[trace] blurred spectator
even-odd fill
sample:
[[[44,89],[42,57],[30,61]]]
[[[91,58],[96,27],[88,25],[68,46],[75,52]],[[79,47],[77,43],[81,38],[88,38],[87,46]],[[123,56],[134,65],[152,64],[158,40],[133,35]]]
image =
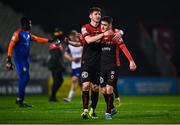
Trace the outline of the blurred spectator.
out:
[[[0,46],[0,54],[4,54],[2,53],[4,52],[1,45]]]
[[[67,58],[70,62],[71,60],[72,76],[72,81],[70,90],[67,98],[64,98],[64,101],[68,102],[72,102],[71,101],[74,95],[74,93],[76,89],[79,82],[80,73],[81,67],[81,59],[83,48],[82,46],[74,46],[70,44],[66,47],[66,50],[64,54],[65,58]],[[79,43],[80,41],[78,32],[76,30],[72,30],[69,34],[68,39],[72,42]]]
[[[62,31],[61,31],[56,28],[53,33],[53,36],[56,41],[57,39],[57,42],[51,43],[49,47],[50,58],[48,62],[48,67],[52,74],[53,82],[53,84],[51,90],[52,90],[49,99],[50,102],[56,102],[58,101],[56,97],[56,94],[58,90],[61,86],[63,82],[63,73],[65,69],[64,70],[63,61],[63,50],[62,41],[61,43],[60,39],[62,36]]]

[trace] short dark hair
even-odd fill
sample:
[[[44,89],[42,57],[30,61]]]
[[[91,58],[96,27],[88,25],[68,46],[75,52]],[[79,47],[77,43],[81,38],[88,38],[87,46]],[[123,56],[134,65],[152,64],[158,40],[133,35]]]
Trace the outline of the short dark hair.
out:
[[[27,17],[23,17],[20,19],[21,25],[23,25],[31,23],[31,20]]]
[[[97,7],[91,7],[89,10],[89,14],[94,13],[92,12],[97,11],[101,12],[101,8]]]
[[[109,23],[110,24],[112,24],[113,20],[113,18],[109,16],[103,16],[101,20],[101,21],[105,21]]]

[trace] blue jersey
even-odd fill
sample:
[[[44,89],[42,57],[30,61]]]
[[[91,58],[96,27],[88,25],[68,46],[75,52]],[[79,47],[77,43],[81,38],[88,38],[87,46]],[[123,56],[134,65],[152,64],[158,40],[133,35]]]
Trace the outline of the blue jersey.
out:
[[[15,31],[10,41],[9,47],[8,50],[8,56],[12,57],[12,53],[14,50],[14,59],[19,60],[29,60],[30,54],[30,44],[31,40],[36,42],[43,43],[47,43],[48,41],[48,39],[40,37],[38,37],[34,35],[32,35],[29,31],[25,31],[21,29],[19,29]]]
[[[20,78],[19,83],[19,93],[18,97],[22,100],[24,100],[25,90],[25,88],[29,80],[29,72],[30,54],[30,44],[31,40],[37,42],[43,43],[47,43],[48,41],[48,39],[40,37],[33,35],[28,31],[24,31],[23,29],[19,29],[15,31],[10,41],[8,49],[8,57],[12,57],[13,50],[14,52],[14,60],[19,77]]]
[[[31,36],[29,32],[27,31],[20,31],[18,35],[18,38],[19,40],[16,45],[14,49],[14,58],[16,58],[18,60],[25,60],[29,59],[30,53],[30,46]]]

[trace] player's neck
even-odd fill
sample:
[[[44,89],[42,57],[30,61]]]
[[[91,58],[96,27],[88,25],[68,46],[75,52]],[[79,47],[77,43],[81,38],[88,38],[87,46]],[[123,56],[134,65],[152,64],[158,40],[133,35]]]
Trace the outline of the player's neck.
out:
[[[97,22],[91,21],[90,23],[93,27],[97,27],[99,24],[99,22]]]

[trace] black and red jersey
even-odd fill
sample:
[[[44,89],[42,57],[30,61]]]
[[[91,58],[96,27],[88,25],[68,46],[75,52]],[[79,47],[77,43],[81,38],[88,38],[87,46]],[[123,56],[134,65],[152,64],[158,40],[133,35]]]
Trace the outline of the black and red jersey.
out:
[[[101,67],[104,68],[108,69],[110,68],[119,67],[120,65],[120,59],[119,55],[120,49],[122,50],[126,57],[129,61],[133,60],[133,59],[122,39],[122,38],[116,41],[112,41],[113,35],[109,36],[107,36],[102,39],[101,46]]]
[[[109,36],[107,36],[102,39],[101,46],[101,64],[102,68],[108,68],[119,67],[120,65],[120,59],[119,55],[120,49],[121,49],[128,59],[129,61],[133,60],[122,39],[122,38],[116,41],[112,41],[112,38],[115,36],[113,35]]]
[[[85,41],[85,37],[88,35],[93,36],[97,35],[101,33],[100,26],[99,24],[97,27],[95,27],[90,24],[85,24],[87,25],[82,26],[81,30],[82,36],[84,40],[83,45],[84,45],[83,48],[82,60],[82,64],[84,64],[92,66],[98,64],[96,63],[100,63],[101,48],[101,44],[96,42],[90,43],[89,44]]]
[[[119,46],[120,44],[124,44],[123,42],[119,43],[114,41],[109,41],[103,40],[101,43],[101,52],[102,50],[101,55],[101,66],[103,67],[105,66],[110,68],[118,66],[120,66],[120,62],[119,53],[120,51]]]

